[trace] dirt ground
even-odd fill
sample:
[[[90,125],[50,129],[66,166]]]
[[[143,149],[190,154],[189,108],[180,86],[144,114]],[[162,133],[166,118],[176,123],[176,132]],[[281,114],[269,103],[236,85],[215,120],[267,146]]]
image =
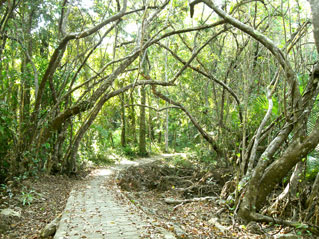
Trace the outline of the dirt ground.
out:
[[[223,187],[230,176],[223,168],[219,168],[204,170],[200,165],[192,164],[181,164],[174,162],[168,162],[159,161],[137,167],[132,166],[118,175],[117,182],[122,189],[127,198],[147,214],[156,219],[161,226],[173,232],[179,238],[201,239],[202,238],[315,238],[308,232],[273,224],[251,222],[247,225],[239,220],[236,215],[236,209],[231,202],[231,197],[227,196],[227,192],[222,191],[228,188]],[[229,183],[229,191],[234,190]],[[220,195],[226,194],[226,198]]]
[[[63,211],[71,189],[73,186],[81,182],[81,178],[71,178],[59,175],[61,176],[42,176],[39,178],[35,178],[21,181],[20,183],[14,182],[9,182],[9,186],[2,187],[0,193],[0,209],[9,208],[21,213],[21,218],[13,218],[10,222],[9,230],[1,234],[0,233],[0,238],[14,238],[25,239],[23,238],[33,239],[40,238],[40,234],[41,230],[46,224],[50,222]]]

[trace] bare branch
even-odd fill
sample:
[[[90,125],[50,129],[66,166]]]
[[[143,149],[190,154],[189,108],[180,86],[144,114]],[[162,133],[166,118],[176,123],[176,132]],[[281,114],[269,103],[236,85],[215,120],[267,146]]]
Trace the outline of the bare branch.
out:
[[[213,138],[201,127],[197,121],[183,105],[179,103],[174,101],[168,97],[157,91],[155,86],[153,86],[152,89],[153,94],[158,97],[162,99],[168,103],[172,104],[178,107],[183,111],[185,112],[185,113],[189,118],[197,129],[207,142],[211,144],[212,147],[216,152],[220,157],[222,155],[222,151],[217,144]]]
[[[127,4],[127,0],[124,0],[123,6],[120,12],[114,15],[102,22],[96,26],[83,32],[70,34],[63,38],[59,45],[55,50],[50,60],[49,64],[41,81],[39,88],[39,92],[35,102],[34,111],[31,118],[32,121],[35,121],[36,117],[37,117],[38,113],[41,103],[42,96],[44,91],[44,87],[47,81],[54,73],[58,64],[59,60],[63,54],[66,46],[70,40],[83,38],[91,35],[109,23],[110,23],[119,19],[123,16],[126,10]]]
[[[242,123],[242,114],[240,106],[240,101],[238,97],[234,91],[228,86],[223,82],[217,79],[214,75],[206,73],[202,71],[198,68],[191,65],[188,66],[188,67],[202,75],[211,80],[215,82],[225,88],[234,98],[238,106],[240,119]],[[185,65],[186,63],[186,61],[185,61],[175,54],[172,50],[160,43],[156,43],[159,45],[164,48],[172,54],[172,56]]]
[[[63,38],[66,34],[66,26],[69,14],[70,14],[70,8],[66,5],[68,4],[68,0],[63,0],[61,12],[61,15],[59,23],[59,31],[62,37],[63,35]]]
[[[145,107],[153,110],[159,112],[169,109],[179,109],[179,107],[177,106],[172,106],[161,108],[159,109],[151,106],[139,104],[131,104],[129,105],[125,105],[125,107],[130,107],[134,106]]]
[[[202,0],[205,4],[211,8],[221,17],[226,21],[237,28],[251,36],[256,40],[265,46],[273,55],[278,61],[284,70],[287,80],[291,87],[298,100],[300,97],[300,93],[298,89],[298,83],[296,79],[295,73],[291,66],[289,62],[286,58],[283,52],[277,47],[273,41],[258,31],[247,25],[243,23],[229,15],[221,9],[217,7],[213,1],[209,0]]]
[[[197,56],[200,52],[203,49],[214,39],[218,36],[224,32],[225,32],[229,29],[227,28],[224,29],[215,34],[210,38],[199,48],[194,52],[190,58],[184,65],[175,75],[173,79],[170,81],[174,83],[176,80],[190,64]]]
[[[204,25],[191,28],[182,29],[180,30],[176,30],[166,33],[160,37],[153,40],[151,43],[152,44],[156,43],[165,38],[174,35],[184,33],[195,31],[197,31],[211,28],[216,27],[220,25],[222,25],[226,23],[226,21],[225,20],[221,20],[209,25]]]

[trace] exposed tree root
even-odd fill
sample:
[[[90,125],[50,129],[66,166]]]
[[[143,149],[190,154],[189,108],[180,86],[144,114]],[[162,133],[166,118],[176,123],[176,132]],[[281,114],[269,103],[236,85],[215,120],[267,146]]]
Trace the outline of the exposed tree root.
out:
[[[303,223],[296,221],[285,220],[271,217],[259,213],[251,212],[250,215],[250,217],[252,221],[261,222],[273,223],[282,225],[296,228],[297,229],[303,229],[307,230],[316,235],[319,235],[319,227],[314,225],[306,224],[308,223]]]
[[[216,197],[211,197],[207,196],[209,197],[204,197],[188,199],[181,200],[181,199],[166,198],[164,199],[165,203],[170,204],[183,204],[193,202],[207,201],[211,200],[215,200],[218,198]]]
[[[122,189],[129,191],[149,191],[154,190],[162,192],[169,190],[171,190],[185,198],[190,198],[208,196],[218,196],[222,185],[226,182],[230,175],[222,169],[216,168],[208,170],[202,168],[196,164],[183,164],[183,163],[174,165],[160,161],[155,161],[138,167],[132,166],[120,173],[117,178],[118,182]]]

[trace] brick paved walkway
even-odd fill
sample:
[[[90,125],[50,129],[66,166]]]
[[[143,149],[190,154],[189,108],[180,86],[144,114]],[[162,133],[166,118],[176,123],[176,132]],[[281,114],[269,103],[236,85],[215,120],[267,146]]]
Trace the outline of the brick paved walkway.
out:
[[[111,179],[113,173],[115,172],[116,168],[102,169],[95,170],[84,185],[72,191],[69,198],[54,239],[80,239],[84,238],[97,239],[103,238],[110,239],[132,239],[144,237],[149,239],[143,235],[147,227],[153,227],[147,220],[143,220],[134,207],[124,200],[120,200],[118,193],[108,189],[107,184]],[[175,238],[174,236],[164,232],[164,234],[152,235],[152,238]]]

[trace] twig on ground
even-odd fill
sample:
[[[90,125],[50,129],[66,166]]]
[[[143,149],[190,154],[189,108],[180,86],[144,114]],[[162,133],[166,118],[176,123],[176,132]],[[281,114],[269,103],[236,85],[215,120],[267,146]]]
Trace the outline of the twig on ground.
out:
[[[181,200],[181,199],[166,198],[164,199],[165,203],[170,204],[180,204],[193,202],[206,201],[215,200],[218,198],[216,197],[211,197],[207,196],[209,197],[204,197],[188,199]]]

